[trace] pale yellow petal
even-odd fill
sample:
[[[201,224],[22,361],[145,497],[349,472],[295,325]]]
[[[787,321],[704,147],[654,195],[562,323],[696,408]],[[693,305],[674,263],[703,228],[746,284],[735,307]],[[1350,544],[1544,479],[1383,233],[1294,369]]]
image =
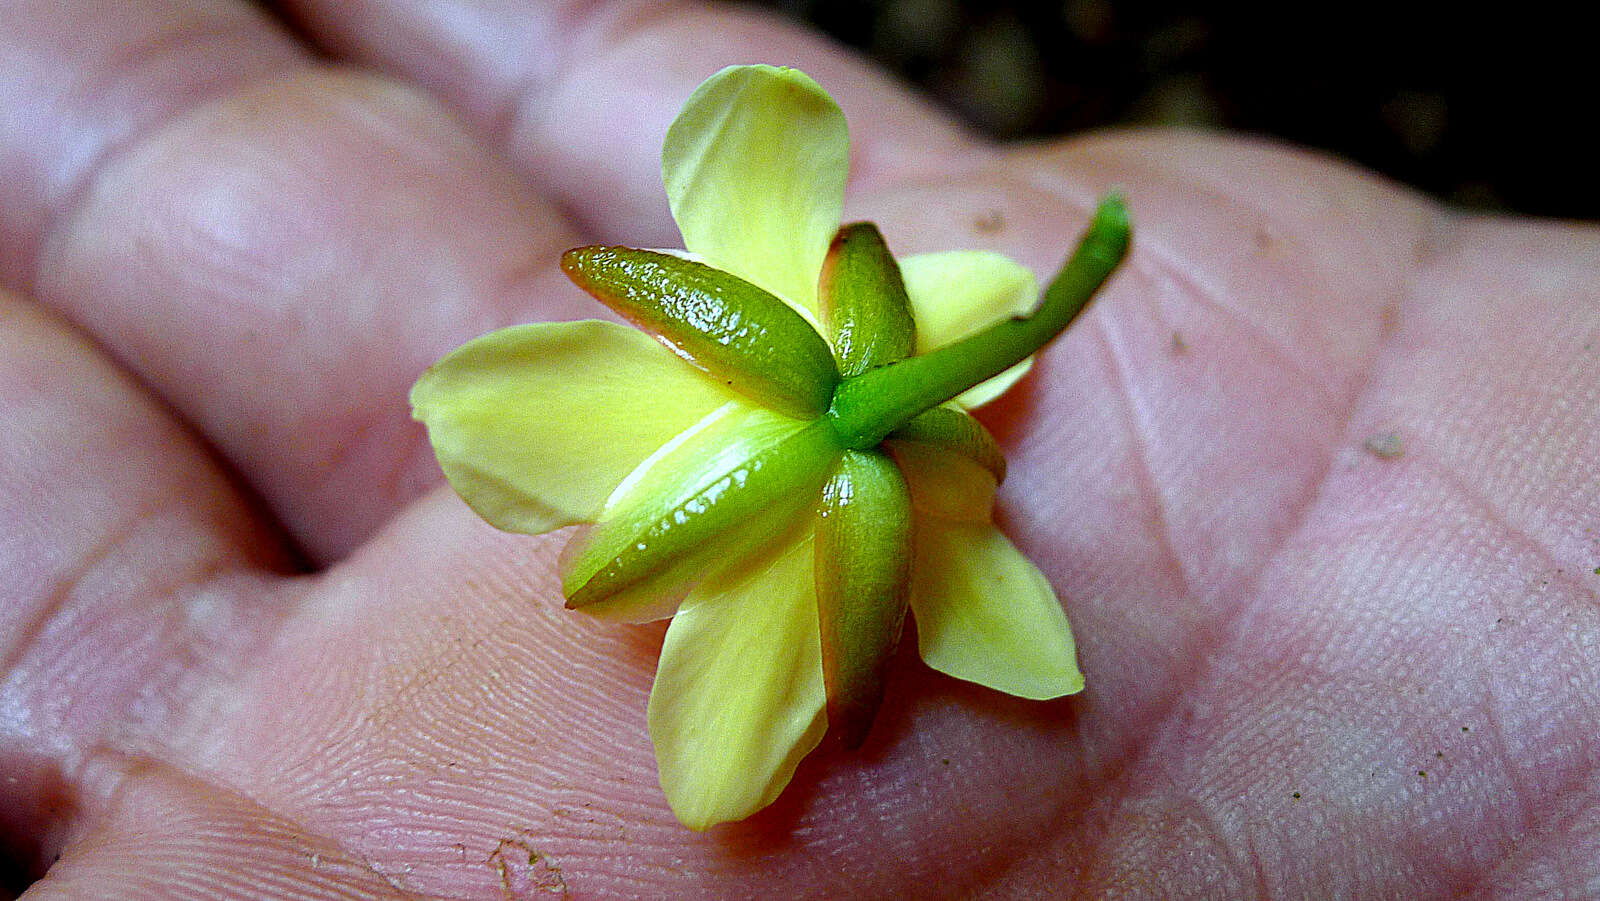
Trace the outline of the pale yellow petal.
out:
[[[892,439],[885,444],[908,482],[913,508],[920,513],[954,521],[988,524],[990,520],[997,483],[993,472],[966,456],[926,444]]]
[[[916,622],[920,655],[929,666],[949,675],[1021,697],[1038,700],[1054,698],[1080,691],[1085,683],[1076,663],[1075,646],[1069,623],[1046,577],[991,524],[952,522],[924,516],[917,521],[911,605]]]
[[[844,116],[832,99],[810,78],[797,70],[764,66],[736,66],[719,71],[695,90],[669,129],[663,148],[663,178],[671,208],[688,250],[712,265],[753,283],[805,310],[815,323],[817,283],[825,253],[838,227],[848,163],[848,134]]]
[[[826,727],[825,698],[814,583],[812,540],[807,536],[766,560],[700,586],[689,597],[668,628],[648,709],[649,730],[655,747],[662,788],[673,811],[686,826],[701,831],[717,823],[742,819],[771,803],[788,783],[799,761],[817,745]]]
[[[954,251],[913,255],[899,261],[916,324],[917,354],[925,353],[971,335],[1004,318],[1030,314],[1040,299],[1036,280],[1032,272],[1004,255],[987,251]],[[996,398],[1024,375],[1031,366],[1031,358],[961,394],[956,401],[969,410]]]
[[[460,346],[431,367],[411,390],[412,415],[425,424],[442,469],[454,488],[479,515],[500,529],[535,534],[596,518],[616,486],[652,452],[732,399],[731,393],[641,333],[615,324],[591,321],[521,325],[492,332]]]

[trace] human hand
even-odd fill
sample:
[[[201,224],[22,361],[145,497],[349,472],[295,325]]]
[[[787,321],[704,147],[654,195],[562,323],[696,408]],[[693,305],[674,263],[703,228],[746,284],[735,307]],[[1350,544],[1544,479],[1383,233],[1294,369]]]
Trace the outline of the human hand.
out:
[[[13,3],[0,17],[0,273],[17,292],[0,303],[0,572],[0,822],[25,871],[50,871],[29,897],[536,897],[547,891],[593,896],[1402,896],[1580,894],[1600,875],[1595,746],[1600,637],[1600,437],[1600,234],[1590,227],[1460,217],[1377,179],[1301,152],[1224,138],[1132,132],[1008,150],[985,146],[834,49],[749,13],[609,4],[285,3],[304,35],[345,64],[320,61],[267,16],[242,2]],[[905,654],[876,729],[860,753],[814,755],[773,809],[701,836],[679,827],[660,798],[643,714],[661,628],[602,625],[562,609],[552,563],[560,540],[497,534],[445,489],[405,393],[422,368],[466,338],[512,322],[598,314],[554,265],[562,249],[593,241],[675,246],[655,163],[662,131],[691,87],[726,62],[778,62],[807,70],[842,103],[856,139],[847,217],[875,219],[897,253],[990,246],[1050,275],[1107,186],[1124,186],[1137,226],[1134,254],[1105,294],[1014,393],[981,414],[1010,451],[1001,522],[1053,581],[1073,619],[1088,690],[1060,703],[1027,703],[935,675]]]

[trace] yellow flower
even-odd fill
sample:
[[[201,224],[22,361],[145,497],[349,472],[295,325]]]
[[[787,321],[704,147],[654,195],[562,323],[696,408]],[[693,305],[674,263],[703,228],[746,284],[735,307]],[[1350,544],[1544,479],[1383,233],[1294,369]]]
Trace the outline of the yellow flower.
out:
[[[452,486],[475,511],[499,529],[534,534],[581,524],[562,560],[567,605],[599,617],[638,622],[671,616],[647,713],[662,786],[674,814],[694,830],[745,817],[773,801],[831,724],[853,746],[864,738],[882,697],[883,672],[910,606],[923,660],[939,671],[1029,699],[1056,698],[1082,688],[1068,622],[1046,579],[991,523],[993,496],[1005,464],[990,435],[963,410],[994,397],[1022,375],[1028,355],[1064,328],[1123,257],[1128,227],[1119,201],[1109,201],[1035,314],[1036,283],[1027,269],[995,253],[970,251],[892,258],[872,225],[839,226],[849,146],[844,117],[827,93],[799,71],[750,65],[725,69],[700,86],[669,129],[663,155],[664,183],[687,253],[592,247],[570,251],[562,265],[575,282],[655,336],[602,321],[522,325],[489,333],[448,354],[419,380],[410,397]]]

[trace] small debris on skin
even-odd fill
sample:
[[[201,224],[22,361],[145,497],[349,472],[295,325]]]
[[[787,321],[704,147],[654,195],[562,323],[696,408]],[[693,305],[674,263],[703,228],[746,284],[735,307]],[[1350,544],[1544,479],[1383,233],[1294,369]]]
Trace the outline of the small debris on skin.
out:
[[[990,209],[975,219],[974,225],[978,232],[985,234],[995,234],[1003,230],[1006,224],[1002,211],[995,209]]]
[[[1401,457],[1404,452],[1403,442],[1398,432],[1388,431],[1369,436],[1363,443],[1364,449],[1380,459],[1389,460]]]

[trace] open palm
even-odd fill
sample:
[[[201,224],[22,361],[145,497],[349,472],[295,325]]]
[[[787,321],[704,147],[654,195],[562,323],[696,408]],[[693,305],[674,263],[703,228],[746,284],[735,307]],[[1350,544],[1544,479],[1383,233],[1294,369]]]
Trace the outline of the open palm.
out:
[[[1593,894],[1600,883],[1600,294],[1600,233],[1587,227],[1463,217],[1339,163],[1242,140],[1161,133],[1112,134],[1004,151],[975,141],[895,86],[814,39],[748,14],[660,4],[299,0],[283,4],[299,35],[250,4],[225,0],[20,1],[0,6],[0,321],[0,830],[37,898],[711,896],[1528,897]],[[554,539],[501,535],[477,520],[442,483],[404,394],[423,367],[463,340],[511,322],[596,315],[554,265],[562,249],[594,241],[677,245],[655,164],[662,131],[690,88],[721,65],[754,60],[805,68],[842,102],[855,136],[847,217],[875,219],[897,253],[991,246],[1048,275],[1071,246],[1097,194],[1123,185],[1136,221],[1135,251],[1106,294],[1017,390],[983,414],[1011,456],[1000,520],[1058,588],[1077,631],[1087,692],[1048,705],[1020,701],[936,675],[905,653],[878,726],[862,752],[814,754],[778,804],[749,821],[697,835],[676,824],[660,795],[643,718],[661,628],[605,625],[560,609]]]

